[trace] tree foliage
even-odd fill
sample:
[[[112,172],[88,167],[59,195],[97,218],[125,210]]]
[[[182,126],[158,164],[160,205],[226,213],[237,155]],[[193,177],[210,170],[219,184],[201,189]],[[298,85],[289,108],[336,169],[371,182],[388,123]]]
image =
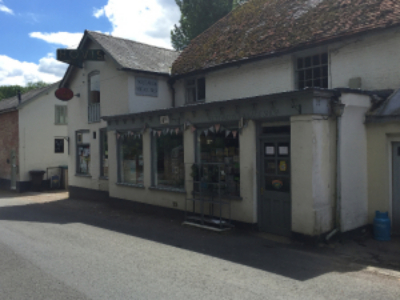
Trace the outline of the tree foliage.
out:
[[[174,29],[171,32],[171,38],[172,46],[177,50],[183,50],[190,42],[194,38],[203,32],[220,19],[229,13],[238,0],[174,0],[179,7],[181,12],[181,17],[179,21],[179,25],[175,25]]]
[[[37,81],[39,82],[29,82],[25,87],[17,85],[8,85],[0,86],[0,100],[16,96],[19,90],[21,94],[25,93],[31,90],[41,88],[50,85],[42,81]]]

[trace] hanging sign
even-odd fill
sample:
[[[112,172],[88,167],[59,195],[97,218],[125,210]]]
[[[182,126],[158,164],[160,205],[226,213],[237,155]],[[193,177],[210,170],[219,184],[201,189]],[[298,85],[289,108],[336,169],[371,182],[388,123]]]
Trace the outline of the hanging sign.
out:
[[[99,49],[90,49],[86,50],[74,49],[57,49],[57,60],[82,68],[83,61],[87,60],[98,61],[104,61],[104,51]]]
[[[74,96],[73,91],[67,88],[60,88],[55,91],[55,95],[59,100],[66,101],[71,100],[73,97]]]

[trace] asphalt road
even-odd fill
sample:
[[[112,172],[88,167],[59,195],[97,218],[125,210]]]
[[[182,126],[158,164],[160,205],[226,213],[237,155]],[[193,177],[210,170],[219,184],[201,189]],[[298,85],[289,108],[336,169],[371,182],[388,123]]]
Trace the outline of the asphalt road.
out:
[[[349,266],[338,260],[298,250],[238,231],[222,234],[181,226],[181,220],[160,217],[118,209],[109,209],[106,205],[63,199],[65,194],[41,196],[21,196],[2,194],[0,200],[0,299],[41,299],[93,299],[97,300],[110,299],[281,299],[400,299],[400,279],[374,274],[360,267]]]

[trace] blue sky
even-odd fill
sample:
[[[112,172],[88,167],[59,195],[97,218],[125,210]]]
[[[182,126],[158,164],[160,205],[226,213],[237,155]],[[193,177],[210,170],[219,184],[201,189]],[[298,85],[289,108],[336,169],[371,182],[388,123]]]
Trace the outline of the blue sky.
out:
[[[15,84],[24,85],[28,82],[42,80],[49,83],[60,80],[67,66],[55,59],[56,48],[75,48],[79,42],[85,29],[97,31],[158,46],[171,48],[169,33],[174,24],[178,23],[180,12],[174,0],[72,0],[68,1],[46,0],[0,0],[0,85]]]

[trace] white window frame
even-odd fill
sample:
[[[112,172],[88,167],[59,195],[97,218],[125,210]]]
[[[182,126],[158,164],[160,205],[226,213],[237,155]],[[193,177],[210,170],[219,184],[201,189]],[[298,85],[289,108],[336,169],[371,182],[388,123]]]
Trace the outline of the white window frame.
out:
[[[329,51],[325,48],[321,48],[317,49],[313,49],[312,51],[306,51],[294,56],[294,62],[293,60],[294,67],[295,89],[302,89],[307,87],[311,88],[315,87],[320,88],[329,88],[329,83],[330,77],[329,72]],[[319,55],[321,60],[322,54],[326,54],[327,58],[325,65],[321,63],[317,66],[321,67],[327,67],[327,72],[326,76],[322,76],[322,69],[319,77],[322,81],[322,78],[326,78],[326,87],[318,86],[314,86],[314,80],[315,80],[313,68],[317,67],[313,63],[311,60],[311,64],[309,67],[305,67],[305,64],[300,70],[298,67],[298,59],[304,59],[310,57],[312,61],[314,55]],[[306,80],[304,76],[304,87],[300,87],[299,71],[312,70],[312,85],[310,86],[306,84]]]
[[[202,77],[189,78],[185,80],[185,95],[186,103],[189,104],[196,103],[200,103],[205,102],[206,96],[206,79],[203,75]],[[198,98],[199,90],[199,85],[198,81],[200,80],[204,80],[204,98],[200,99]],[[189,89],[195,89],[195,98],[193,101],[189,101]],[[190,81],[194,81],[194,84],[189,84]]]
[[[55,105],[55,124],[58,125],[67,125],[68,123],[68,106],[66,105]],[[63,114],[63,123],[61,119],[61,118]]]

